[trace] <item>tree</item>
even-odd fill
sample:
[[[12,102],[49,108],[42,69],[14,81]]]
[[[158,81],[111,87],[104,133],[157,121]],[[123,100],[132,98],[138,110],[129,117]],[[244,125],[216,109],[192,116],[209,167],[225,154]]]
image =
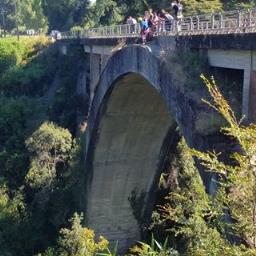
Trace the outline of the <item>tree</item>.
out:
[[[168,248],[168,239],[166,239],[163,245],[156,240],[155,240],[153,235],[152,234],[151,244],[148,244],[143,242],[139,242],[138,245],[133,246],[129,251],[129,255],[132,256],[134,255],[139,256],[179,256],[179,253],[175,250],[171,248]]]
[[[5,30],[11,30],[15,28],[15,15],[14,0],[2,0],[0,3],[0,8],[3,12],[5,24],[4,23]],[[3,20],[2,20],[2,24],[3,24]],[[3,19],[3,17],[1,17],[2,19]]]
[[[158,207],[158,211],[153,213],[153,231],[163,236],[168,236],[173,243],[172,245],[177,247],[181,255],[190,256],[213,256],[217,255],[230,256],[236,256],[245,255],[256,256],[256,251],[243,246],[233,245],[226,240],[226,226],[223,209],[223,202],[219,202],[219,196],[215,198],[209,197],[206,193],[197,169],[195,166],[190,150],[183,139],[178,146],[178,157],[173,159],[169,172],[168,179],[161,179],[160,185],[169,188],[169,193],[164,204]]]
[[[167,179],[163,179],[163,175],[162,177],[160,185],[168,189],[169,193],[165,199],[165,203],[161,206],[159,206],[158,211],[153,213],[153,225],[154,231],[158,233],[159,228],[162,235],[169,236],[173,242],[173,246],[177,246],[182,254],[189,255],[208,255],[207,252],[212,253],[211,255],[220,255],[225,246],[225,242],[216,228],[211,223],[212,219],[216,217],[216,209],[212,209],[210,200],[204,189],[202,181],[196,168],[188,147],[183,138],[179,143],[177,149],[177,156],[173,159],[169,168]],[[180,249],[179,244],[183,244]],[[165,232],[161,231],[163,228]]]
[[[22,0],[20,4],[20,8],[21,24],[27,29],[34,29],[35,31],[39,31],[41,30],[46,32],[47,28],[47,18],[44,16],[42,6],[42,0]]]
[[[29,119],[35,119],[35,115],[38,115],[39,112],[37,107],[35,107],[35,101],[27,98],[9,98],[1,97],[0,102],[1,106],[0,111],[0,155],[1,177],[4,177],[8,182],[9,187],[12,189],[16,189],[23,184],[24,180],[29,164],[28,152],[27,152],[24,141],[28,133],[29,127]]]
[[[83,227],[81,223],[83,219],[83,215],[78,215],[76,212],[70,220],[71,225],[71,229],[64,228],[60,230],[60,238],[58,243],[58,247],[56,249],[50,248],[42,255],[47,256],[47,255],[70,256],[92,256],[96,255],[96,253],[100,252],[109,251],[108,246],[109,242],[102,236],[99,236],[99,240],[97,243],[95,240],[95,234],[93,230]],[[110,252],[109,254],[103,254],[111,256]]]
[[[197,15],[205,13],[219,12],[222,11],[222,4],[221,0],[198,0],[200,1],[194,0],[183,0],[182,2],[184,6],[184,15],[188,16],[193,15]]]
[[[20,255],[24,256],[23,252],[27,250],[25,249],[31,250],[31,244],[26,243],[28,233],[24,231],[27,231],[25,223],[27,218],[27,215],[25,207],[27,205],[25,204],[22,191],[18,191],[14,193],[10,191],[8,187],[6,182],[1,177],[0,182],[0,255],[7,256],[17,255],[16,252]],[[20,234],[24,234],[21,236]],[[9,195],[12,194],[12,196]]]
[[[30,214],[30,226],[37,235],[33,237],[31,242],[38,252],[43,250],[53,243],[56,238],[59,227],[64,225],[65,222],[70,214],[71,208],[75,208],[71,192],[65,185],[65,176],[68,172],[69,168],[69,162],[71,158],[72,141],[72,137],[69,131],[54,124],[49,122],[44,122],[26,141],[26,146],[30,154],[30,167],[25,179],[26,202],[28,203],[27,210]]]
[[[256,7],[256,2],[252,0],[242,0],[244,1],[238,0],[222,0],[224,7],[225,10],[230,10],[241,9],[245,9],[252,8]]]
[[[194,150],[192,152],[195,156],[199,158],[207,170],[215,172],[220,175],[219,188],[216,198],[226,211],[231,218],[233,224],[230,224],[228,229],[231,235],[241,238],[246,245],[251,247],[256,248],[256,156],[256,124],[251,124],[247,126],[242,125],[236,118],[234,113],[228,103],[220,93],[216,85],[214,80],[210,81],[203,76],[202,78],[207,86],[210,94],[213,99],[213,103],[206,102],[219,113],[227,121],[227,126],[221,129],[224,134],[236,141],[239,147],[239,151],[231,154],[230,157],[230,163],[228,164],[220,160],[221,153],[212,152],[204,153]]]
[[[221,11],[222,9],[222,1],[220,0],[183,0],[182,2],[184,9],[184,15],[195,15],[205,13],[210,13],[215,11]],[[141,0],[142,1],[137,1],[132,5],[128,3],[127,3],[128,9],[127,13],[130,13],[130,10],[135,10],[138,12],[132,12],[133,15],[137,16],[143,14],[145,10],[149,8],[153,8],[155,10],[166,9],[167,11],[171,11],[172,9],[171,5],[171,1],[167,0],[149,0],[145,1]],[[121,0],[120,2],[127,2]],[[134,8],[135,5],[138,8]]]
[[[61,175],[67,167],[67,162],[70,156],[72,145],[72,137],[68,130],[63,128],[59,127],[52,123],[45,122],[45,123],[41,125],[39,129],[33,133],[31,137],[26,140],[26,144],[27,148],[31,155],[31,162],[29,171],[26,177],[26,180],[29,185],[30,186],[35,189],[41,189],[45,188],[50,190],[53,188],[56,181],[57,175]]]
[[[126,19],[129,16],[138,17],[143,15],[146,9],[148,9],[150,6],[148,2],[152,2],[153,1],[137,0],[117,0],[117,2],[118,6],[122,6],[122,9],[123,15]],[[156,4],[154,7],[159,8],[160,6],[160,4],[158,0]]]
[[[96,0],[95,4],[91,7],[91,12],[93,17],[94,23],[94,25],[98,26],[103,25],[113,25],[124,21],[123,10],[123,6],[119,4],[114,0]]]
[[[47,0],[43,0],[42,4],[43,6],[44,13],[47,17],[49,22],[49,29],[51,30],[55,29],[63,31],[70,29],[71,27],[75,25],[79,25],[82,23],[84,23],[87,18],[89,5],[90,1],[88,0],[61,0],[57,1]]]

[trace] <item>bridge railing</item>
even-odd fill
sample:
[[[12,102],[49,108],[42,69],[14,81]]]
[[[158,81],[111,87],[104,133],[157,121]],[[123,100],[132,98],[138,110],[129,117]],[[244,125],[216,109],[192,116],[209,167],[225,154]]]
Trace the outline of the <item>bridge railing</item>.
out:
[[[231,11],[229,12],[217,13],[188,17],[184,18],[181,23],[181,29],[178,31],[182,34],[200,34],[223,33],[237,33],[256,32],[256,9],[251,9],[249,10]]]
[[[195,16],[185,17],[178,21],[175,20],[162,22],[154,31],[155,35],[184,35],[207,34],[215,34],[238,33],[252,33],[256,32],[256,9],[250,9],[248,10],[243,10],[233,11],[218,13],[213,13]],[[80,32],[67,32],[61,33],[61,39],[87,38],[103,38],[126,37],[138,37],[140,33],[140,24],[132,25],[125,24],[123,25],[107,26],[79,31]]]

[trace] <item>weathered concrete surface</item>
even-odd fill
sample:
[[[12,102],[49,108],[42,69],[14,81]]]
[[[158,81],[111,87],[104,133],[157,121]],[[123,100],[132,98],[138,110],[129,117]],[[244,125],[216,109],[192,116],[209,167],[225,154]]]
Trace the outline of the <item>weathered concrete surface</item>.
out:
[[[92,101],[97,83],[99,80],[100,75],[101,71],[101,55],[95,54],[90,54],[90,101]]]
[[[114,85],[115,88],[108,100],[105,110],[98,127],[98,136],[94,152],[92,172],[93,170],[93,178],[91,181],[88,196],[88,207],[87,216],[88,222],[97,232],[103,232],[111,240],[118,240],[120,248],[127,248],[134,243],[134,239],[140,237],[140,231],[138,223],[133,214],[133,210],[130,203],[128,199],[135,190],[137,196],[144,194],[144,200],[147,201],[147,196],[151,189],[156,176],[156,172],[159,162],[159,156],[162,143],[168,131],[171,126],[175,127],[174,121],[172,120],[164,102],[156,91],[140,76],[130,74],[119,79]],[[147,205],[141,205],[141,212]]]
[[[181,36],[177,37],[177,43],[178,47],[183,47],[181,48],[187,47],[191,49],[220,49],[229,50],[233,49],[240,50],[256,50],[256,43],[255,45],[256,38],[256,34],[254,33],[246,33],[242,34],[215,34],[201,35],[185,36]]]
[[[243,88],[242,111],[243,115],[249,118],[249,120],[253,120],[253,108],[252,102],[256,99],[253,86],[253,81],[251,81],[253,72],[256,71],[256,51],[240,50],[230,50],[216,49],[212,49],[208,51],[209,65],[213,67],[221,67],[225,68],[243,70],[244,74]]]
[[[162,50],[171,49],[203,51],[205,55],[208,55],[210,65],[217,67],[222,67],[226,68],[239,69],[243,70],[244,74],[242,109],[242,114],[249,120],[253,120],[252,114],[254,110],[251,103],[254,99],[251,98],[252,72],[256,70],[255,61],[256,43],[255,45],[256,37],[256,33],[245,33],[243,34],[217,34],[184,36],[180,35],[176,36],[160,36],[153,39],[153,41],[149,43],[155,55],[159,56]],[[73,42],[83,45],[85,52],[93,55],[110,56],[113,50],[123,39],[127,45],[139,43],[141,39],[134,37],[129,38],[90,38],[73,40]],[[105,64],[106,62],[104,57],[101,57],[101,62]],[[97,71],[93,71],[96,76],[92,76],[95,78],[99,77],[99,74],[97,75]],[[69,43],[68,41],[63,40],[61,44]],[[94,80],[92,83],[92,87],[96,86]],[[91,91],[93,97],[95,91]]]
[[[138,38],[127,39],[128,46],[114,53],[113,49],[119,43],[118,38],[106,39],[79,39],[71,42],[75,45],[82,45],[84,50],[90,57],[90,71],[88,77],[83,80],[90,80],[90,94],[92,102],[88,123],[86,166],[87,181],[86,218],[90,227],[94,228],[97,234],[104,234],[112,242],[119,240],[119,246],[121,250],[126,249],[134,242],[140,239],[140,228],[128,199],[135,190],[138,196],[143,193],[145,202],[138,211],[142,218],[147,207],[151,205],[151,194],[155,187],[161,162],[162,143],[173,130],[177,126],[190,146],[201,149],[218,144],[223,151],[222,139],[217,132],[220,121],[203,104],[196,100],[185,90],[182,82],[184,78],[182,73],[176,72],[177,63],[166,63],[162,54],[165,50],[172,51],[176,49],[187,51],[196,50],[208,56],[210,66],[244,70],[243,101],[243,114],[250,115],[252,121],[256,121],[256,84],[255,68],[256,34],[246,34],[244,35],[209,35],[169,37],[159,37],[150,44],[150,48],[132,44],[139,42]],[[211,175],[201,172],[206,189],[210,194],[215,188],[215,183],[211,181]],[[70,41],[64,41],[60,44],[70,44]]]
[[[256,71],[252,71],[251,78],[251,83],[250,100],[250,121],[255,123],[256,121],[256,99],[255,101],[256,97]]]
[[[161,148],[168,131],[177,125],[189,145],[198,148],[203,148],[212,138],[211,134],[200,135],[202,128],[199,124],[203,113],[207,112],[206,106],[190,97],[178,81],[174,79],[169,71],[173,67],[169,64],[167,65],[153,54],[148,47],[135,45],[126,47],[118,51],[110,58],[98,84],[90,111],[88,123],[87,140],[88,145],[87,164],[86,170],[87,174],[87,197],[86,214],[88,225],[94,229],[97,234],[104,234],[111,242],[119,240],[120,250],[127,249],[131,244],[140,239],[140,230],[129,201],[132,191],[136,191],[139,195],[145,192],[145,200],[148,201],[148,195],[154,190],[155,182],[158,176],[158,169],[161,164],[160,157]],[[208,190],[211,188],[209,176],[203,174],[203,179]],[[206,131],[211,125],[210,119],[203,124]],[[140,214],[143,215],[146,203],[141,205]]]
[[[197,35],[190,35],[166,36],[162,36],[170,39],[171,40],[175,40],[178,48],[203,49],[224,49],[228,50],[232,49],[243,50],[256,50],[256,43],[255,45],[256,37],[256,33],[244,33],[242,34],[219,34]],[[116,37],[112,38],[89,38],[67,39],[60,40],[60,42],[66,43],[70,44],[71,40],[74,44],[79,44],[89,46],[107,46],[109,47],[117,45],[123,39],[120,35],[120,38]],[[133,44],[140,43],[140,37],[130,37],[124,39],[126,40],[127,44]],[[158,38],[154,39],[158,41]]]
[[[251,113],[250,108],[251,74],[254,69],[255,71],[256,53],[256,44],[251,44],[251,40],[256,39],[255,34],[246,34],[244,35],[208,35],[204,36],[200,35],[186,36],[160,36],[156,38],[151,42],[149,42],[149,46],[155,56],[160,57],[163,52],[173,50],[181,50],[185,51],[192,50],[203,51],[203,55],[208,56],[210,66],[215,67],[219,67],[235,69],[241,69],[244,73],[242,108],[242,113],[246,118],[251,119],[250,114]],[[84,51],[94,56],[111,55],[114,48],[118,48],[118,39],[102,39],[88,39],[81,41],[84,45]],[[129,38],[127,44],[136,42],[136,38]],[[243,43],[248,40],[248,45]],[[93,91],[91,95],[95,95]],[[92,71],[96,74],[98,72]],[[92,65],[92,69],[94,69]]]

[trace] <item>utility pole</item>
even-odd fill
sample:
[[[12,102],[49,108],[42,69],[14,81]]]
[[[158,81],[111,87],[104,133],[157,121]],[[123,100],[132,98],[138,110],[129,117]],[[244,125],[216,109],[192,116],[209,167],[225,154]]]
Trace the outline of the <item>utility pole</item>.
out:
[[[16,29],[17,39],[19,42],[19,23],[18,25],[19,21],[18,23],[19,8],[19,0],[15,0],[14,4],[15,12],[15,17]]]
[[[2,6],[1,10],[2,20],[2,27],[4,34],[4,38],[6,34],[5,33],[5,14],[6,12]]]

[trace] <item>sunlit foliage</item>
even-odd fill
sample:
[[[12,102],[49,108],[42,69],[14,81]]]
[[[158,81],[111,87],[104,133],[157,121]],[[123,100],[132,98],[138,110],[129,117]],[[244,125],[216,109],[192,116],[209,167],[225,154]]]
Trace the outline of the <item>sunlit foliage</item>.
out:
[[[229,137],[237,142],[239,149],[238,151],[230,155],[230,164],[225,163],[220,160],[220,153],[212,152],[205,153],[194,150],[191,152],[199,158],[207,170],[220,174],[218,198],[220,203],[222,203],[228,213],[233,220],[229,230],[232,234],[241,238],[249,247],[256,247],[256,174],[256,124],[251,124],[247,126],[242,125],[236,118],[231,108],[226,100],[222,96],[213,80],[209,81],[203,75],[202,78],[207,86],[213,101],[212,103],[207,102],[210,106],[214,108],[217,112],[223,116],[227,123],[227,126],[222,128],[222,132]]]
[[[72,139],[71,135],[69,131],[57,126],[52,123],[44,123],[38,130],[34,132],[30,138],[26,141],[26,145],[31,155],[31,162],[29,171],[26,177],[26,180],[29,185],[34,188],[40,188],[47,187],[50,189],[54,184],[56,176],[58,171],[61,172],[65,169],[66,162],[69,157],[72,145]]]
[[[98,241],[95,241],[95,234],[93,230],[87,228],[82,226],[81,221],[83,220],[83,216],[76,213],[70,220],[71,226],[70,228],[64,228],[60,230],[60,237],[57,248],[53,249],[54,248],[50,248],[42,255],[45,256],[51,255],[68,256],[93,256],[98,254],[96,253],[107,251],[109,243],[103,236],[99,236]]]

